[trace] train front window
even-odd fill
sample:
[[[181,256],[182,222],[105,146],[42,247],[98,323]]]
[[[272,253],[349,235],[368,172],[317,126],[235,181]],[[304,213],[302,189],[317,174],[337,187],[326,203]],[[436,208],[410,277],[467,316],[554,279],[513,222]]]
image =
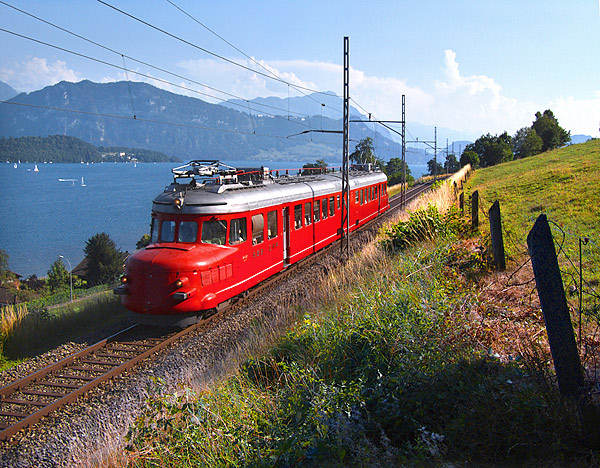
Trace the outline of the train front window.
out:
[[[196,242],[198,226],[195,221],[182,221],[179,226],[179,233],[178,238],[179,242],[187,243],[191,243]]]
[[[230,245],[235,245],[244,242],[247,238],[247,222],[246,218],[237,218],[230,221],[229,242]]]
[[[157,219],[156,218],[152,218],[151,223],[151,239],[150,243],[153,244],[157,242],[158,242],[158,236],[159,232],[158,225],[159,224]]]
[[[176,225],[175,221],[165,221],[167,220],[161,222],[160,239],[161,242],[174,242],[175,229],[175,225]]]
[[[201,241],[204,243],[220,245],[224,245],[225,244],[227,229],[227,225],[226,221],[222,220],[214,219],[203,221],[202,228]]]

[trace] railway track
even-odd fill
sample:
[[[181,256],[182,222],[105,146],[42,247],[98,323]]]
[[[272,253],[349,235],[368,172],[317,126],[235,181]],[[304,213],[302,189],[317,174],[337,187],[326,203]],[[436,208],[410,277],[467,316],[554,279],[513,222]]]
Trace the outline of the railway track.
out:
[[[73,402],[79,397],[92,389],[130,369],[141,361],[162,350],[194,331],[207,327],[226,313],[243,305],[264,290],[288,276],[301,267],[309,265],[339,244],[336,242],[320,250],[318,255],[312,256],[251,289],[245,298],[202,321],[182,330],[164,329],[140,325],[133,325],[109,337],[43,368],[0,389],[0,440],[6,440],[22,430],[35,424],[50,413],[65,405]],[[431,184],[424,184],[412,188],[404,194],[406,203],[416,198],[430,188]],[[399,195],[390,199],[390,212],[400,208],[401,202]],[[368,227],[373,221],[361,227]]]

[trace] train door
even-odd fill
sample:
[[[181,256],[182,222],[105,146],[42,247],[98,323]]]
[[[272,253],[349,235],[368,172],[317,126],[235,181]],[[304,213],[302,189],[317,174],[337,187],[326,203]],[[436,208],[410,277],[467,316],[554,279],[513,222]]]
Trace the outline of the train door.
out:
[[[290,224],[289,215],[289,207],[284,207],[283,210],[283,256],[284,266],[288,266],[290,262],[289,253],[289,249],[290,251],[289,244],[290,235],[289,228]]]

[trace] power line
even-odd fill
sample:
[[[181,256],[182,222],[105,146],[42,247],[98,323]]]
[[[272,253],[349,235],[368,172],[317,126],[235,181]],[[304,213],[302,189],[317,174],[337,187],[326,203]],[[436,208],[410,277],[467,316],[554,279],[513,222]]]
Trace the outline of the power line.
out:
[[[180,123],[163,121],[143,118],[104,113],[71,109],[46,106],[10,101],[0,100],[0,104],[4,104],[43,109],[95,116],[114,118],[139,122],[149,123],[196,129],[200,129],[219,132],[245,135],[249,135],[280,139],[287,139],[283,136],[280,136],[233,130]]]
[[[134,70],[99,59],[52,44],[2,28],[0,28],[0,31],[50,47],[68,53],[118,69],[126,72],[130,72],[146,78],[152,80],[156,81],[194,93],[210,97],[226,102],[224,99],[175,83]],[[286,120],[281,116],[265,112],[265,114],[275,118]],[[297,120],[293,120],[292,122],[298,125],[303,126],[308,128],[308,126]],[[230,103],[237,106],[242,107],[240,104]]]
[[[279,78],[274,72],[249,55],[244,52],[233,44],[204,24],[170,0],[166,0],[166,1],[185,15],[204,28],[212,34],[224,42],[251,61],[275,77]],[[295,88],[302,94],[315,102],[316,102],[337,112],[341,112],[339,110],[326,105],[326,104],[320,102],[300,89],[299,89],[292,85]]]
[[[162,72],[204,87],[228,96],[248,102],[250,102],[244,98],[197,81],[146,62],[127,55],[83,36],[53,23],[0,0],[0,4],[4,5],[64,32],[96,46],[120,56]],[[254,103],[255,105],[285,112],[286,110],[278,107],[259,103]],[[219,97],[206,93],[200,93],[206,96],[226,102],[228,101]],[[295,112],[290,112],[300,116],[306,117],[306,114]],[[236,103],[230,102],[230,104],[241,107],[245,107]],[[53,46],[48,44],[45,45]],[[169,82],[169,84],[174,84]]]
[[[102,0],[96,0],[100,3],[126,16],[170,37],[217,58],[224,61],[247,70],[251,72],[279,82],[293,87],[299,89],[303,89],[314,93],[332,96],[337,96],[326,92],[315,90],[311,88],[291,83],[283,79],[251,68],[220,55],[208,50],[180,37],[139,18],[116,7]]]

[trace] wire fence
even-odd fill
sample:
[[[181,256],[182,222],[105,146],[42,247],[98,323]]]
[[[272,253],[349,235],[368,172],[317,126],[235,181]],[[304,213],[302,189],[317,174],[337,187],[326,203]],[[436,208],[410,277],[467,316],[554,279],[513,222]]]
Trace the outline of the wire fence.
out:
[[[581,361],[588,382],[600,382],[600,239],[597,232],[580,232],[564,227],[552,213],[535,213],[546,215],[551,231],[564,290]],[[531,269],[531,258],[528,254],[526,259],[521,261],[507,277],[505,287],[524,287],[531,285],[530,297],[532,303],[536,295],[535,277],[532,272],[523,279],[519,272]],[[508,243],[514,256],[511,260],[518,260],[527,250],[526,236],[505,228],[503,222],[504,242]],[[477,213],[469,213],[472,220],[477,214],[480,226],[484,223],[489,224],[489,209],[493,203],[485,200],[478,194]],[[527,225],[519,227],[529,233],[537,217],[532,216],[526,219]],[[485,235],[485,242],[489,241]]]

